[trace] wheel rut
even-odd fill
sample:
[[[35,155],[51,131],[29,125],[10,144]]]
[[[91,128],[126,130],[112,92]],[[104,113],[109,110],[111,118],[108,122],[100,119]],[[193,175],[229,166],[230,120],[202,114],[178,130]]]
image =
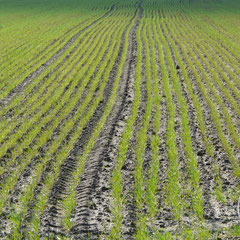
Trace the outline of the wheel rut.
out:
[[[112,170],[117,150],[117,144],[124,129],[125,121],[130,116],[131,105],[133,100],[134,78],[134,71],[136,63],[136,29],[140,18],[138,17],[130,31],[129,47],[127,54],[127,60],[121,77],[121,81],[118,88],[118,100],[115,104],[106,124],[105,125],[94,147],[89,156],[87,161],[77,189],[76,200],[77,198],[77,205],[72,215],[72,221],[75,223],[69,235],[74,237],[74,239],[85,239],[90,237],[90,239],[98,239],[100,235],[108,229],[103,228],[105,223],[110,222],[110,211],[109,206],[111,197],[110,196],[110,188],[111,170]],[[57,190],[52,195],[56,197],[56,193],[61,198],[61,192],[64,192],[64,188],[67,184],[68,178],[63,179],[65,174],[69,176],[75,164],[75,160],[71,153],[66,161],[65,173],[61,174],[62,180],[59,179],[59,186],[54,188]],[[82,151],[84,145],[88,140],[84,132],[79,139],[80,144],[76,144],[73,151],[73,156],[75,151],[79,153]],[[119,52],[118,57],[108,82],[113,82],[118,62],[122,54],[124,35],[125,37],[125,31],[122,36],[122,41]],[[51,220],[45,226],[55,234],[62,232],[54,224]],[[49,220],[58,216],[58,210],[53,206],[50,210]],[[96,122],[99,116],[95,111],[93,118]],[[86,131],[89,137],[91,132]],[[132,20],[136,17],[137,9],[135,14]]]
[[[89,140],[94,128],[104,112],[104,108],[107,103],[110,96],[114,81],[115,72],[116,72],[120,57],[121,57],[123,48],[123,44],[121,44],[119,50],[117,59],[113,67],[108,81],[106,86],[104,90],[103,99],[98,106],[90,120],[84,128],[77,142],[62,166],[60,172],[60,176],[54,186],[50,195],[50,199],[49,204],[51,205],[43,218],[43,232],[51,232],[54,234],[61,232],[65,232],[57,224],[60,215],[62,214],[58,212],[56,202],[62,199],[65,194],[66,196],[66,189],[68,184],[71,180],[71,175],[75,168],[77,164],[77,158],[83,151],[85,145]],[[93,165],[91,168],[97,167]]]
[[[59,133],[61,128],[65,124],[63,123],[67,121],[76,114],[77,110],[82,103],[87,94],[89,88],[90,83],[94,78],[97,71],[98,67],[97,67],[90,81],[87,85],[81,97],[79,98],[74,107],[67,116],[63,118],[57,127],[53,132],[51,138],[44,145],[39,148],[39,154],[32,158],[30,164],[26,166],[11,194],[11,204],[18,202],[18,195],[20,194],[22,187],[23,187],[30,182],[31,174],[30,174],[33,170],[38,161],[44,156],[46,155],[48,150],[52,143]],[[34,192],[34,198],[35,200],[41,189],[43,181],[47,177],[47,173],[52,170],[53,161],[54,157],[53,159],[47,163],[46,169],[41,177],[41,179],[36,188]],[[26,221],[28,221],[32,216],[31,210],[34,206],[34,201],[29,204],[29,210],[26,216]],[[74,125],[73,129],[69,133],[64,141],[68,141],[68,137],[75,131],[76,127],[79,123],[79,118]],[[76,94],[77,90],[80,86],[81,81],[80,80],[71,95],[72,98]],[[29,147],[31,148],[38,142],[35,138]],[[59,150],[60,146],[54,153],[55,156]],[[24,153],[18,158],[20,162],[20,157],[24,158]],[[58,116],[61,114],[61,110],[55,115]],[[104,59],[107,52],[106,50],[102,59]],[[6,226],[1,228],[2,230],[7,228]],[[51,123],[52,120],[46,124],[51,124]],[[1,175],[0,179],[4,177]],[[0,216],[0,220],[2,220],[1,215]],[[109,45],[110,47],[110,42]]]

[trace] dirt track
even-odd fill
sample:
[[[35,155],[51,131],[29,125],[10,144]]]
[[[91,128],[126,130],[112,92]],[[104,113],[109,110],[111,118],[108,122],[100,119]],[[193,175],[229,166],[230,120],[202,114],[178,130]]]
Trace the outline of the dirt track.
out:
[[[1,191],[10,177],[16,180],[0,213],[0,238],[5,239],[13,234],[12,223],[9,219],[10,213],[22,208],[24,212],[19,229],[24,239],[29,238],[29,224],[34,216],[38,199],[46,184],[46,180],[54,173],[58,172],[47,195],[45,206],[39,217],[39,238],[60,236],[75,239],[107,239],[113,227],[114,214],[112,208],[114,199],[112,191],[114,168],[117,164],[123,134],[131,114],[136,95],[135,91],[136,71],[139,50],[137,32],[146,13],[142,5],[145,3],[141,0],[135,3],[131,13],[125,13],[129,21],[121,32],[121,40],[119,46],[112,39],[115,35],[113,31],[99,62],[93,72],[90,64],[80,80],[75,83],[78,72],[69,80],[68,78],[76,68],[84,68],[91,56],[95,53],[93,49],[85,61],[78,67],[88,50],[87,48],[80,56],[81,44],[85,39],[77,40],[85,31],[107,19],[118,18],[114,15],[118,10],[118,3],[113,4],[104,14],[82,29],[78,30],[86,21],[74,26],[61,36],[65,39],[72,31],[76,31],[61,48],[13,89],[0,102],[0,106],[7,111],[0,116],[0,120],[12,125],[11,118],[15,119],[17,123],[0,141],[0,147],[10,146],[0,158],[2,167],[7,166],[0,174]],[[147,46],[141,31],[142,50],[140,100],[137,117],[133,125],[125,160],[121,169],[123,205],[121,210],[122,216],[121,235],[122,239],[135,239],[139,225],[139,216],[146,216],[146,226],[151,236],[155,236],[155,231],[181,234],[182,226],[196,230],[200,222],[191,204],[194,198],[192,193],[196,190],[185,145],[183,110],[175,84],[175,72],[179,81],[180,91],[186,104],[190,139],[199,174],[198,185],[201,191],[203,214],[200,225],[214,234],[219,231],[226,237],[226,229],[240,223],[237,214],[237,198],[240,179],[234,174],[232,160],[222,136],[226,138],[235,159],[239,164],[240,152],[236,137],[240,134],[239,115],[239,89],[233,90],[228,84],[237,73],[233,71],[226,84],[224,74],[220,75],[218,83],[210,69],[217,71],[198,44],[199,52],[185,30],[185,35],[180,32],[173,33],[171,26],[166,20],[168,12],[164,10],[156,10],[158,20],[162,22],[156,34],[161,40],[162,57],[154,37],[155,32],[149,22],[156,17],[149,10],[146,26],[150,25],[147,39],[151,33],[154,41],[150,63],[153,64],[152,53],[156,52],[157,71],[161,110],[160,129],[154,129],[155,109],[151,110],[149,124],[147,131],[141,171],[143,178],[143,206],[139,211],[136,201],[136,175],[137,147],[141,141],[139,134],[146,118],[148,93],[147,88],[147,76],[149,72],[153,84],[153,67],[146,64]],[[170,157],[168,129],[171,119],[167,98],[167,91],[163,81],[164,75],[161,57],[166,66],[174,112],[173,130],[176,135],[175,142],[179,176],[177,184],[181,189],[180,200],[184,210],[179,221],[175,219],[171,206],[166,203],[169,180]],[[154,197],[158,211],[155,215],[148,215],[149,208],[147,201],[147,181],[151,164],[153,147],[151,140],[157,133],[159,137],[158,154],[159,165],[157,185]],[[64,228],[63,221],[65,210],[62,203],[73,190],[69,186],[74,183],[73,175],[80,164],[81,158],[86,151],[86,147],[92,140],[93,146],[87,155],[82,172],[75,190],[75,206],[69,218],[72,225],[68,231]],[[112,95],[121,60],[124,56],[125,37],[130,26],[126,58],[117,89],[116,100],[96,138],[94,140],[95,129],[103,118]],[[26,96],[13,107],[8,108],[12,102],[24,93],[27,87],[32,85],[40,75],[63,56],[71,46],[75,46],[63,60],[40,80]],[[68,80],[57,96],[56,105],[52,104],[36,121],[39,126],[39,132],[34,132],[34,125],[22,130],[25,122],[30,121],[48,102],[55,93]],[[103,76],[99,72],[105,72],[113,60],[110,56],[104,69],[99,70],[106,57],[114,42],[117,54],[102,92]],[[40,92],[41,88],[55,72],[54,80],[46,86],[50,89],[53,85],[55,90],[44,99],[43,103],[31,112],[27,110],[48,94],[48,89]],[[23,199],[26,189],[31,183],[34,187],[25,207]],[[101,96],[98,104],[81,130],[78,129],[84,119]],[[225,200],[220,201],[216,193],[220,180]],[[101,28],[103,37],[108,29],[103,25],[95,28],[96,36],[91,41],[92,45]],[[62,150],[65,157],[58,167],[56,160]],[[177,27],[175,12],[170,12],[169,18]],[[27,146],[21,145],[30,134],[34,136]],[[12,135],[17,137],[15,145],[7,144]],[[214,106],[219,115],[220,128],[214,114],[212,107]],[[206,139],[212,146],[212,155],[207,152]],[[179,19],[187,22],[186,13],[182,10]],[[221,32],[231,41],[234,37],[225,33],[226,29],[222,27]],[[218,26],[208,19],[205,21],[218,31]],[[68,89],[72,89],[65,103],[61,105],[61,101],[68,93]],[[66,123],[73,121],[70,130],[65,133]],[[39,91],[39,96],[30,103],[26,102]],[[44,160],[43,171],[38,175],[37,169]],[[29,153],[30,159],[22,169],[20,168]],[[224,113],[225,108],[232,120],[232,126]],[[76,96],[76,100],[69,111],[67,106]],[[232,56],[232,52],[223,47],[224,54]],[[56,40],[43,49],[39,54],[43,54]],[[15,117],[14,108],[20,108],[19,116]],[[89,81],[80,92],[84,80],[89,77]],[[53,144],[59,146],[48,156]],[[92,99],[88,101],[88,91],[93,91]],[[96,76],[100,76],[95,89],[91,86],[96,82]],[[79,134],[72,144],[73,136],[78,130]],[[69,151],[64,151],[70,142],[72,146]],[[212,41],[208,51],[214,51]],[[105,44],[99,47],[99,52],[104,49]],[[75,53],[78,59],[70,59]],[[224,82],[225,90],[221,86],[220,81]],[[90,61],[95,64],[97,56]],[[182,42],[178,41],[177,36],[183,38]],[[217,95],[223,100],[219,104]],[[12,177],[15,170],[19,175]],[[54,85],[60,76],[63,78]],[[227,57],[221,61],[226,64]],[[200,116],[204,124],[204,131],[202,126]],[[59,71],[65,71],[62,77]],[[77,112],[86,103],[82,111]],[[55,116],[49,117],[53,111]],[[45,122],[41,119],[50,118]],[[57,125],[50,128],[56,121]],[[170,52],[171,60],[167,57]],[[19,128],[22,132],[18,136]],[[36,185],[32,184],[36,178]],[[91,33],[87,32],[85,38]],[[175,69],[171,68],[173,62]],[[234,56],[235,61],[240,61]],[[26,104],[26,108],[20,107]],[[197,65],[198,61],[202,68]],[[207,81],[211,82],[212,88]],[[7,165],[12,160],[11,164]]]

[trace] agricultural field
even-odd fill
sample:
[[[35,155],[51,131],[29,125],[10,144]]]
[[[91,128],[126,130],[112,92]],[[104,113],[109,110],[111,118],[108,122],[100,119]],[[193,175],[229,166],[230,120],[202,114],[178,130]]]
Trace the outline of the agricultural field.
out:
[[[192,240],[219,239],[240,239],[240,0],[232,0],[0,0],[0,239],[49,239],[118,240],[187,239]]]

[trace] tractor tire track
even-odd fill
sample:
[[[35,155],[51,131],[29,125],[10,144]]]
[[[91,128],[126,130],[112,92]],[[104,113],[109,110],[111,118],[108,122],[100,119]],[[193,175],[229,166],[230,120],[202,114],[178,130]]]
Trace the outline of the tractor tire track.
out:
[[[81,135],[78,140],[73,149],[70,153],[64,164],[62,166],[59,179],[55,184],[51,193],[50,197],[50,201],[49,201],[52,206],[46,213],[44,218],[43,229],[48,229],[47,233],[48,232],[52,232],[53,234],[57,234],[62,228],[57,229],[57,226],[53,226],[53,222],[56,222],[58,218],[58,212],[55,205],[56,200],[62,199],[67,186],[67,182],[71,181],[70,177],[77,163],[77,156],[81,154],[85,145],[88,141],[95,126],[101,117],[104,112],[104,108],[107,103],[110,96],[114,81],[111,80],[114,79],[115,72],[117,68],[118,63],[121,56],[122,55],[123,45],[120,45],[118,56],[115,62],[108,81],[103,94],[103,99],[98,106],[90,120],[84,128]]]
[[[122,76],[118,92],[118,100],[115,104],[113,109],[109,117],[108,122],[99,137],[86,163],[84,171],[77,189],[77,205],[75,211],[72,215],[73,222],[78,223],[72,228],[71,233],[75,239],[85,239],[90,237],[90,239],[98,239],[103,232],[107,233],[110,229],[104,229],[104,224],[110,222],[110,207],[109,209],[111,195],[110,186],[111,178],[111,174],[113,167],[118,144],[123,131],[126,119],[131,115],[131,106],[133,99],[134,78],[133,74],[136,63],[136,30],[139,20],[136,21],[130,32],[129,45],[126,64]],[[122,37],[122,43],[125,36],[125,32]],[[133,20],[138,12],[136,10]]]
[[[39,147],[39,152],[36,156],[32,158],[30,164],[26,166],[26,168],[23,172],[19,178],[18,182],[14,188],[11,195],[11,203],[17,201],[17,197],[20,193],[23,186],[25,186],[29,181],[28,177],[29,179],[31,176],[30,172],[31,173],[37,163],[42,157],[46,155],[52,143],[59,133],[61,128],[64,124],[67,121],[76,114],[77,110],[83,101],[87,93],[90,86],[90,84],[94,77],[100,64],[96,67],[96,68],[92,77],[91,76],[91,81],[89,81],[83,93],[80,97],[71,111],[64,117],[62,119],[59,124],[54,130],[50,138],[44,145]],[[44,171],[42,176],[41,179],[42,181],[38,184],[38,188],[35,193],[39,192],[41,184],[51,167],[52,163],[53,162],[49,162],[48,161],[47,166],[48,171]],[[71,94],[70,99],[75,95],[81,83],[80,79],[77,85],[76,85]],[[33,148],[34,144],[37,144],[37,138],[41,135],[40,131],[35,138],[33,140],[29,147],[30,149]],[[75,128],[79,122],[79,120],[77,120],[73,128],[68,134],[65,140],[66,141],[68,141],[69,136],[74,132]],[[11,169],[15,169],[14,168],[19,161],[23,158],[25,153],[23,152],[17,159],[13,166],[11,166]],[[51,119],[50,121],[45,124],[42,128],[43,129],[49,125],[55,120]],[[60,110],[56,113],[56,117],[60,115],[62,110],[65,106],[64,104]],[[6,174],[0,176],[0,180],[7,177],[8,172],[4,173]],[[107,49],[102,57],[102,61],[104,59],[107,52]],[[84,76],[88,75],[85,72]],[[86,64],[85,62],[84,65]]]

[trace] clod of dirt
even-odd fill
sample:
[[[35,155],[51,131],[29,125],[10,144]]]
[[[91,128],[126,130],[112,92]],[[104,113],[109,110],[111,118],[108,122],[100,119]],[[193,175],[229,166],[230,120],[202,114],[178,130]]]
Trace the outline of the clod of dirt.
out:
[[[203,156],[207,153],[206,152],[205,150],[201,150],[197,152],[197,155],[199,156]]]

